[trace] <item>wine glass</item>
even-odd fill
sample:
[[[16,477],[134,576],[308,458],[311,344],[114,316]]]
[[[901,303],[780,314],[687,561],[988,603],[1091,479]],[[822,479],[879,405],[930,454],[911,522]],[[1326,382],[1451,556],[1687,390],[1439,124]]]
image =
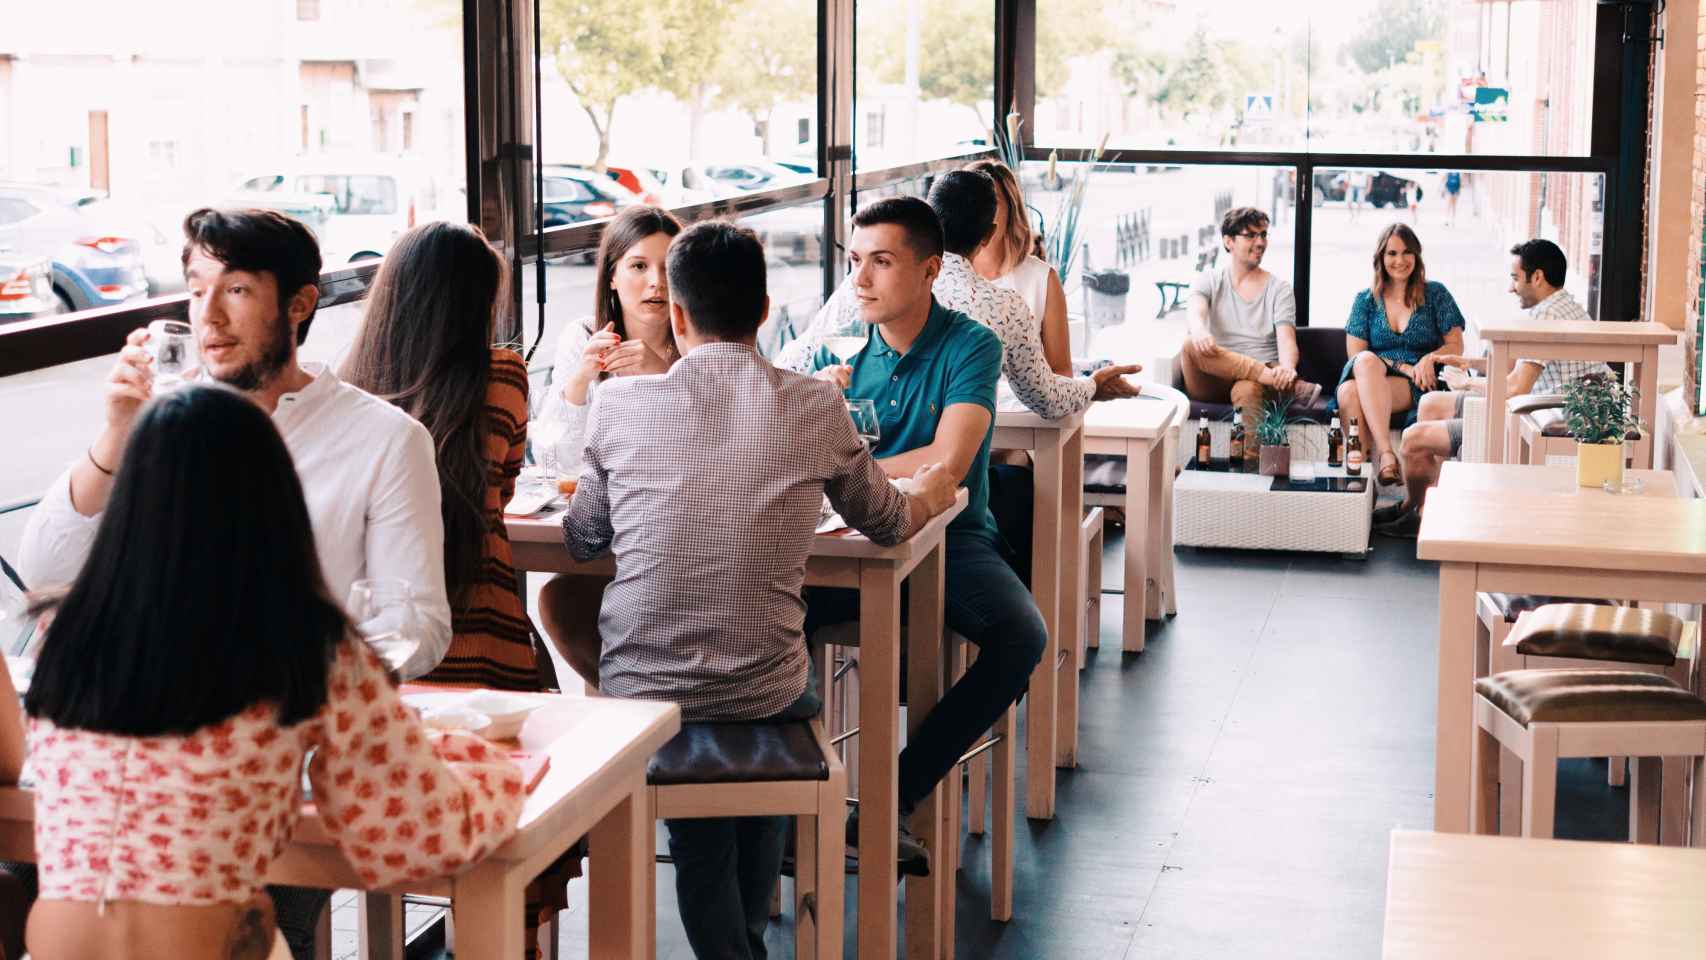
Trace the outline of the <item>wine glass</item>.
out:
[[[406,579],[360,579],[351,585],[348,601],[348,612],[367,643],[395,675],[400,675],[404,666],[420,646],[419,616],[412,586]]]
[[[528,438],[536,463],[545,474],[544,480],[554,482],[561,467],[558,446],[569,425],[564,421],[550,418],[541,418],[528,423]]]
[[[824,346],[843,364],[847,364],[863,350],[870,338],[870,325],[854,313],[834,324],[824,342]]]
[[[874,400],[866,397],[846,400],[848,411],[857,432],[868,448],[874,449],[875,444],[879,441],[881,433]]]
[[[156,320],[149,324],[145,350],[153,357],[154,392],[167,393],[178,388],[195,373],[199,363],[199,356],[193,331],[189,324],[172,320]]]

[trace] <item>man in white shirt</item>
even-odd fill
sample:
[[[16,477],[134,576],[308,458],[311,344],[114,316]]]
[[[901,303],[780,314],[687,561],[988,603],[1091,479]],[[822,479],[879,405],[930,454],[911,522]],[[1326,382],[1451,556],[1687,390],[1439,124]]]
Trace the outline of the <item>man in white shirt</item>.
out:
[[[331,593],[342,601],[356,579],[397,578],[413,584],[421,628],[421,645],[401,671],[405,679],[424,675],[442,659],[451,640],[451,620],[445,585],[440,491],[432,442],[427,429],[397,408],[338,380],[330,369],[297,363],[297,349],[316,309],[321,258],[314,236],[300,223],[275,211],[200,209],[186,217],[183,262],[190,300],[189,311],[204,375],[240,390],[271,414],[295,462],[306,499],[321,566]],[[19,570],[32,589],[71,581],[77,576],[91,548],[134,418],[153,392],[152,360],[145,348],[147,330],[133,331],[105,384],[105,427],[70,470],[56,479],[30,517],[21,544]],[[325,891],[272,888],[280,927],[298,957],[312,949],[314,922],[329,896]]]
[[[1413,538],[1419,529],[1421,504],[1427,488],[1437,482],[1441,463],[1460,454],[1463,432],[1463,404],[1468,391],[1426,393],[1418,406],[1418,422],[1405,431],[1401,451],[1407,494],[1403,502],[1374,511],[1376,531],[1394,537]],[[1561,248],[1547,239],[1532,239],[1511,247],[1510,289],[1530,318],[1545,323],[1593,319],[1564,287],[1568,262]],[[1590,376],[1614,377],[1609,365],[1597,361],[1520,359],[1506,377],[1506,397],[1528,394],[1561,394],[1569,383]],[[1438,362],[1459,368],[1487,372],[1487,359],[1442,355]]]
[[[1299,353],[1296,336],[1296,305],[1292,285],[1261,267],[1269,242],[1269,216],[1254,207],[1235,207],[1225,214],[1219,229],[1229,261],[1223,267],[1205,271],[1193,282],[1188,307],[1188,330],[1181,357],[1186,394],[1195,402],[1232,404],[1240,409],[1246,430],[1253,433],[1260,406],[1269,393],[1289,396],[1306,407],[1320,396],[1321,386],[1298,378]]]
[[[1057,419],[1084,411],[1093,401],[1138,396],[1138,387],[1122,378],[1141,369],[1137,364],[1105,367],[1088,376],[1074,378],[1055,374],[1048,365],[1042,346],[1040,320],[1018,292],[997,286],[977,274],[969,259],[993,238],[997,198],[994,181],[981,171],[961,170],[938,176],[927,200],[942,223],[945,245],[941,269],[932,286],[933,296],[943,307],[966,315],[994,331],[1003,344],[1002,374],[1024,406],[1044,419]],[[859,319],[859,299],[850,278],[833,293],[804,336],[785,347],[774,363],[795,372],[811,372],[817,351],[848,322]],[[823,371],[845,387],[845,365]]]

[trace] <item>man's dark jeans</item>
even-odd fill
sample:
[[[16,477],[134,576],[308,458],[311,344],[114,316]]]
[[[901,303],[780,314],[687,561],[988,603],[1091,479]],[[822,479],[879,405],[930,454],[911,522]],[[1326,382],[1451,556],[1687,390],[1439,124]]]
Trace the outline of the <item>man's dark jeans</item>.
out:
[[[945,540],[945,625],[978,646],[980,654],[962,678],[952,686],[912,736],[899,758],[899,811],[908,816],[955,764],[1023,694],[1046,646],[1046,628],[1030,593],[1014,571],[1005,546],[982,535],[949,531]],[[812,589],[808,595],[807,636],[822,626],[857,618],[857,593],[839,589]]]
[[[665,819],[670,854],[674,863],[678,909],[696,960],[766,960],[764,937],[769,923],[770,903],[780,873],[789,817]],[[775,721],[808,719],[819,714],[821,702],[810,677],[806,690],[796,702],[770,719]]]

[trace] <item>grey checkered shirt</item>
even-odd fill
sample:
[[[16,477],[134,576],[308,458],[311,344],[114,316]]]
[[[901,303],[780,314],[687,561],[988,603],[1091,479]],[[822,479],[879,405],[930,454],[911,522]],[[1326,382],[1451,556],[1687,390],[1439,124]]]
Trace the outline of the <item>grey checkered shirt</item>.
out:
[[[663,375],[611,379],[601,386],[593,405],[581,478],[562,525],[572,555],[585,561],[610,549],[616,557],[617,575],[605,592],[600,617],[600,689],[615,697],[677,701],[688,720],[757,719],[777,714],[804,693],[809,666],[804,641],[803,573],[824,493],[846,521],[878,543],[892,544],[907,536],[910,518],[907,500],[886,478],[853,428],[842,395],[833,385],[773,367],[750,348],[727,342],[699,346]]]
[[[1547,360],[1524,359],[1519,362],[1540,366],[1542,369],[1530,392],[1534,394],[1560,394],[1567,384],[1593,374],[1612,376],[1613,372],[1606,363],[1580,360]],[[1567,291],[1560,289],[1528,310],[1531,318],[1545,322],[1559,322],[1592,319],[1585,310]]]

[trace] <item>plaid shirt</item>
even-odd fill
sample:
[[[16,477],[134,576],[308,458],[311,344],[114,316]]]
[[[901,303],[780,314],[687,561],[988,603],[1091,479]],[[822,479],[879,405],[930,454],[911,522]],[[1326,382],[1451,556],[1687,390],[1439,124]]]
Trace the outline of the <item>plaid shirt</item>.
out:
[[[1612,368],[1601,362],[1574,360],[1542,360],[1524,359],[1519,362],[1542,367],[1541,371],[1530,392],[1534,394],[1560,394],[1567,384],[1593,374],[1613,376]],[[1538,303],[1527,312],[1534,319],[1547,322],[1591,320],[1584,308],[1565,290],[1559,289],[1555,293]]]
[[[1002,372],[1018,399],[1031,411],[1045,419],[1059,419],[1088,409],[1098,388],[1091,377],[1068,377],[1055,374],[1048,365],[1041,341],[1040,318],[1034,317],[1023,297],[1013,290],[1000,287],[978,275],[966,257],[946,252],[932,290],[937,301],[947,309],[962,313],[994,331],[1004,347]],[[857,317],[859,310],[850,275],[829,299],[803,337],[787,346],[775,360],[778,366],[800,372],[813,370],[813,357],[833,331]]]
[[[605,593],[599,621],[602,640],[600,687],[612,696],[678,702],[687,720],[759,719],[776,714],[803,695],[809,667],[804,640],[803,573],[824,493],[848,523],[882,545],[898,542],[910,532],[907,498],[890,484],[855,431],[840,393],[833,385],[774,368],[746,345],[715,343],[699,346],[662,375],[610,379],[599,388],[588,431],[583,472],[563,524],[568,549],[582,560],[613,550],[618,572]]]

